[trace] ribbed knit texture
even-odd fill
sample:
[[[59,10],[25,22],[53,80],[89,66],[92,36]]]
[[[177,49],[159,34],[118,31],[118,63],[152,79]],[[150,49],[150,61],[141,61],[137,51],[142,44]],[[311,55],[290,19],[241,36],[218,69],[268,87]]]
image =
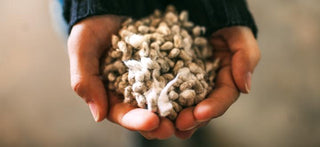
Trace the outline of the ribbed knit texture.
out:
[[[172,4],[176,7],[178,11],[185,10],[189,11],[190,20],[194,22],[195,24],[204,26],[208,29],[207,34],[208,36],[219,29],[226,27],[240,25],[249,27],[252,31],[255,36],[257,36],[257,28],[253,18],[251,14],[248,9],[247,4],[245,0],[65,0],[64,7],[64,16],[66,20],[69,25],[69,31],[74,24],[88,17],[96,15],[110,14],[128,16],[138,19],[146,16],[152,13],[156,9],[164,10],[168,4]]]

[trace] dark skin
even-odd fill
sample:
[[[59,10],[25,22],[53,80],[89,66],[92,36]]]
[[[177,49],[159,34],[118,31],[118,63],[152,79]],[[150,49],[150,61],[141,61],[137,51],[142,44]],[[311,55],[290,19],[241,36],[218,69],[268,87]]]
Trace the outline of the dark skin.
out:
[[[260,58],[260,53],[257,42],[249,28],[241,26],[237,26],[221,29],[213,33],[209,39],[214,49],[215,56],[221,58],[221,67],[216,78],[216,86],[206,99],[195,106],[187,108],[181,111],[177,118],[175,123],[166,118],[161,118],[145,109],[134,107],[128,104],[122,103],[121,99],[112,92],[106,91],[99,75],[100,58],[110,44],[109,40],[112,34],[116,34],[119,29],[123,18],[112,15],[101,15],[87,18],[74,25],[68,39],[68,50],[70,62],[71,85],[75,92],[88,104],[94,119],[98,122],[107,119],[129,130],[138,131],[147,139],[166,139],[174,135],[182,139],[187,139],[200,127],[205,126],[213,119],[223,115],[228,108],[236,101],[240,94],[240,92],[245,93],[249,93],[251,88],[251,76]]]

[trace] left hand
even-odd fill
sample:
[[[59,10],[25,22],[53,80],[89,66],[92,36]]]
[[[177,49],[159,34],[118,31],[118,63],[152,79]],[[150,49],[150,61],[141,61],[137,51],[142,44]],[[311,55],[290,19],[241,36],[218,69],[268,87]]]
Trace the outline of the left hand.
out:
[[[240,92],[245,93],[249,93],[251,88],[251,77],[254,70],[260,59],[260,52],[255,38],[249,27],[236,26],[232,27],[224,28],[214,33],[210,39],[210,41],[214,49],[215,58],[221,58],[220,69],[217,74],[214,90],[208,95],[208,98],[199,103],[194,107],[190,107],[185,109],[180,112],[176,120],[176,129],[175,135],[182,139],[186,139],[192,136],[192,135],[198,128],[206,125],[213,119],[223,115],[230,106],[236,101],[240,94]]]
[[[109,48],[112,34],[116,34],[121,26],[122,17],[114,15],[100,15],[86,18],[73,26],[68,41],[68,50],[70,62],[70,66],[71,84],[74,91],[88,104],[94,118],[94,120],[98,122],[107,119],[129,130],[138,131],[144,136],[149,139],[165,139],[171,137],[174,133],[174,125],[168,118],[159,118],[156,114],[145,109],[132,107],[130,104],[123,103],[121,99],[111,91],[106,91],[100,76],[99,69],[101,58]]]

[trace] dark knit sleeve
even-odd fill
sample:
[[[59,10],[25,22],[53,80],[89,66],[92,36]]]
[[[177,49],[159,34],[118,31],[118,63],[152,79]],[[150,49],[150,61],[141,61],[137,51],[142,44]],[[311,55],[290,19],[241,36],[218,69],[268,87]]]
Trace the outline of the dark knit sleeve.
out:
[[[69,27],[69,31],[71,29],[73,25],[82,20],[88,17],[98,15],[109,14],[125,16],[129,16],[135,18],[140,18],[146,16],[150,14],[155,10],[153,9],[159,9],[163,10],[165,8],[165,4],[160,0],[64,0],[64,10],[63,14],[66,21]]]
[[[235,26],[235,25],[246,26],[250,28],[255,36],[256,38],[257,36],[257,31],[258,33],[257,27],[253,18],[248,8],[247,4],[245,0],[203,0],[204,6],[209,19],[209,23],[205,25],[211,26],[209,27],[211,31],[215,31],[224,27]],[[209,6],[205,4],[210,3]]]
[[[238,25],[247,26],[251,29],[255,36],[257,35],[257,28],[254,21],[252,16],[248,9],[247,4],[245,0],[65,0],[64,5],[64,16],[69,26],[69,30],[76,23],[88,17],[96,15],[110,14],[117,15],[129,16],[135,18],[140,18],[148,15],[152,13],[156,9],[164,10],[167,5],[172,4],[176,7],[178,11],[185,10],[189,11],[190,20],[199,25],[206,26],[208,35],[224,27],[226,27]]]
[[[188,10],[189,14],[190,20],[199,25],[205,26],[207,29],[207,35],[211,35],[214,32],[222,28],[227,27],[240,25],[241,26],[246,26],[250,28],[255,36],[257,38],[257,28],[254,20],[248,8],[246,0],[182,0],[178,1],[172,1],[179,10]]]

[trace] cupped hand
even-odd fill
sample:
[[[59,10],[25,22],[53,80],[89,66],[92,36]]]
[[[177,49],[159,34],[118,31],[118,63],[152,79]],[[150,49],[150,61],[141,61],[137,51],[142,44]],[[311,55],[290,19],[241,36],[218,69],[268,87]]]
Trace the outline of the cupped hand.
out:
[[[254,70],[260,59],[260,52],[255,38],[252,32],[248,27],[236,26],[232,27],[224,28],[214,33],[210,39],[210,41],[214,49],[214,56],[221,59],[220,64],[220,68],[217,74],[214,89],[208,96],[208,98],[198,104],[194,107],[186,108],[180,112],[175,124],[177,129],[176,134],[177,137],[184,139],[191,137],[197,128],[204,126],[212,119],[223,115],[230,106],[236,101],[240,94],[240,92],[245,93],[249,93],[251,88],[251,77]]]
[[[111,15],[103,15],[99,16],[95,16],[84,19],[73,26],[68,41],[68,51],[70,63],[71,85],[74,90],[88,105],[95,121],[101,121],[106,118],[113,122],[118,124],[130,130],[139,131],[144,136],[149,139],[166,139],[173,135],[175,129],[173,123],[166,118],[160,118],[155,114],[145,109],[136,108],[128,104],[122,103],[122,100],[113,93],[105,90],[104,85],[100,77],[99,69],[101,56],[103,55],[110,45],[111,35],[116,33],[120,28],[123,18]]]

